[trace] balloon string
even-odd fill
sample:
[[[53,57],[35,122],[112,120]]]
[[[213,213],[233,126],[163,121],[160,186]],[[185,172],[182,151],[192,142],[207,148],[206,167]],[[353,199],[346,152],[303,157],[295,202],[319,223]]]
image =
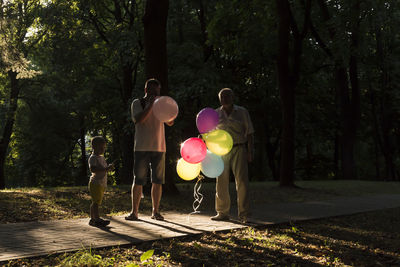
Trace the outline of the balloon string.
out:
[[[200,213],[200,211],[198,211],[198,209],[200,206],[202,202],[203,198],[203,194],[200,193],[200,190],[202,185],[202,181],[204,178],[204,176],[200,175],[199,174],[198,179],[194,187],[194,201],[192,206],[194,211],[189,214],[193,214]]]

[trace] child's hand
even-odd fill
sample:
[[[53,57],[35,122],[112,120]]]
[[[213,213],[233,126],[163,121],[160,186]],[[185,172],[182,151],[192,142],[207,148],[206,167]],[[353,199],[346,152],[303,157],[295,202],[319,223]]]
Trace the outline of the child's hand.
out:
[[[112,163],[108,165],[106,169],[108,171],[110,171],[114,169],[115,168],[114,163]]]

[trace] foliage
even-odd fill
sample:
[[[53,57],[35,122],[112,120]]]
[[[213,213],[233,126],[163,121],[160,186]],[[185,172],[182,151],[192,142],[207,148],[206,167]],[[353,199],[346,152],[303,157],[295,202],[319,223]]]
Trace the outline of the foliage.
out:
[[[106,158],[110,160],[120,159],[115,172],[111,176],[112,184],[122,184],[122,170],[127,167],[134,128],[129,112],[129,106],[132,99],[143,95],[144,73],[143,30],[142,19],[145,1],[78,0],[70,1],[7,1],[1,4],[0,31],[2,56],[0,62],[0,130],[2,134],[9,104],[10,85],[7,70],[18,70],[21,90],[18,100],[18,109],[5,164],[6,187],[29,186],[82,185],[87,183],[88,170],[84,159],[91,152],[87,142],[93,135],[104,135],[108,142]],[[174,164],[179,157],[179,144],[188,138],[198,134],[195,123],[196,114],[204,107],[219,107],[217,92],[224,87],[232,87],[236,95],[236,103],[248,108],[255,128],[256,159],[250,166],[251,180],[276,180],[280,154],[281,105],[276,76],[277,32],[276,8],[274,2],[257,0],[247,1],[197,1],[170,1],[167,46],[170,95],[179,103],[180,112],[174,126],[166,130],[170,164]],[[311,14],[314,33],[310,30],[303,44],[302,67],[296,93],[296,180],[335,178],[338,150],[336,144],[340,129],[340,117],[333,73],[337,60],[347,65],[351,50],[350,19],[351,1],[312,1]],[[398,34],[400,5],[394,0],[381,2],[363,1],[359,21],[358,77],[361,91],[361,117],[356,146],[357,170],[361,179],[398,179],[400,163],[399,74],[400,43]],[[294,21],[301,26],[304,10],[301,1],[289,1]],[[319,3],[325,3],[332,18],[325,22]],[[23,19],[18,20],[17,11],[20,3],[27,4]],[[331,39],[332,29],[337,31]]]

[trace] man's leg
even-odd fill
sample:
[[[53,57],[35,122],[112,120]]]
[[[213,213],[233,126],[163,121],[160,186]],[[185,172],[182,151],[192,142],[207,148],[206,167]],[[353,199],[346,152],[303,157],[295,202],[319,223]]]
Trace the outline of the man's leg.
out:
[[[153,215],[159,213],[159,207],[162,194],[162,185],[153,183],[152,186],[151,190],[152,204],[152,213]]]
[[[162,195],[162,184],[164,184],[165,178],[165,152],[153,152],[151,158],[151,178],[152,186],[151,190],[152,204],[152,219],[163,220],[164,218],[160,214],[160,203]]]
[[[138,211],[142,194],[143,186],[141,185],[133,184],[132,186],[131,195],[132,203],[132,207],[131,214],[133,214],[137,219],[138,215]]]
[[[224,169],[222,173],[216,180],[216,187],[215,208],[217,213],[217,217],[212,217],[212,219],[217,219],[219,214],[223,217],[228,217],[230,212],[230,205],[229,182],[230,168],[230,164],[231,152],[226,155],[222,156],[222,158],[224,162]]]
[[[135,151],[134,156],[135,156],[134,167],[134,180],[132,185],[131,194],[132,207],[131,212],[125,219],[128,220],[136,220],[138,217],[138,212],[144,184],[146,183],[146,179],[148,172],[149,160],[148,162],[148,157],[147,152]]]
[[[239,219],[246,220],[249,214],[249,210],[250,204],[248,191],[249,183],[248,170],[247,151],[245,146],[238,146],[237,151],[232,159],[232,169],[235,179],[237,195],[238,215]]]

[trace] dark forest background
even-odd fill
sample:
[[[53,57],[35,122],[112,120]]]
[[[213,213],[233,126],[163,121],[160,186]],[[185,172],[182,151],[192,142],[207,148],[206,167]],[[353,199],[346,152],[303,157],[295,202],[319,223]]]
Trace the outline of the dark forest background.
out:
[[[106,158],[110,161],[118,159],[117,168],[110,176],[112,184],[130,184],[132,180],[134,126],[130,118],[129,109],[132,100],[143,95],[144,81],[151,76],[162,81],[162,94],[171,96],[177,101],[180,111],[174,126],[167,129],[167,188],[174,189],[174,183],[181,181],[175,170],[181,142],[198,134],[195,122],[197,113],[204,107],[219,107],[217,94],[221,88],[231,87],[236,95],[236,102],[249,110],[255,129],[255,160],[250,166],[250,176],[253,181],[276,180],[283,186],[293,186],[297,180],[328,179],[400,180],[400,2],[373,0],[247,0],[149,0],[145,1],[105,0],[16,0],[0,2],[0,187],[86,185],[88,180],[87,158],[90,152],[90,136],[103,135],[108,143]]]

